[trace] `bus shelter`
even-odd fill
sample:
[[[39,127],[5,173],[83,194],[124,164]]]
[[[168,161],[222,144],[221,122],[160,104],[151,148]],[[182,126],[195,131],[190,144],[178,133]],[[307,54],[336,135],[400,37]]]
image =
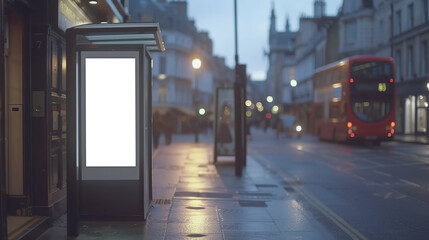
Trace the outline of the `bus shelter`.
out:
[[[118,24],[92,24],[77,26],[67,30],[67,123],[68,127],[67,146],[67,181],[68,235],[78,236],[78,220],[107,219],[146,219],[152,199],[152,154],[151,138],[152,134],[151,117],[151,91],[152,61],[149,51],[165,51],[158,23],[120,23]]]

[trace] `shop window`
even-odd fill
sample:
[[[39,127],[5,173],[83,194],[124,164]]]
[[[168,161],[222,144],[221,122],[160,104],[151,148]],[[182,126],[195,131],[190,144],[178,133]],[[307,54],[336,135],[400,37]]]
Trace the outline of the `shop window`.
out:
[[[405,99],[405,115],[404,113],[405,121],[405,127],[404,125],[405,134],[411,134],[415,133],[415,110],[416,112],[415,105],[416,97],[414,96],[409,96],[409,97]]]
[[[426,96],[420,95],[419,95],[417,99],[417,132],[421,132],[425,133],[427,130],[427,110],[428,104]]]
[[[426,100],[426,96],[420,95],[419,95],[417,99],[417,107],[427,107],[426,105],[428,104]]]

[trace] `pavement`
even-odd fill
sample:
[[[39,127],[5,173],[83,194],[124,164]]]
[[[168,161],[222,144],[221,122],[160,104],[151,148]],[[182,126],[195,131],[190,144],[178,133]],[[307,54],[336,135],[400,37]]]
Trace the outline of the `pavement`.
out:
[[[193,239],[241,239],[246,240],[261,239],[335,239],[310,211],[303,207],[295,194],[289,193],[282,185],[281,181],[274,176],[273,172],[263,166],[254,159],[249,156],[241,178],[235,177],[234,160],[227,158],[220,160],[218,164],[213,165],[213,149],[212,136],[208,134],[201,134],[199,143],[194,143],[194,135],[174,135],[172,145],[166,146],[161,138],[161,146],[154,151],[153,172],[153,206],[147,221],[130,221],[120,222],[98,221],[79,221],[79,235],[76,239]],[[66,239],[66,214],[55,221],[52,226],[38,238],[38,240],[55,239]]]
[[[397,134],[396,136],[395,134],[394,140],[400,142],[412,143],[419,144],[429,144],[429,136],[425,135],[403,134]]]
[[[234,160],[226,158],[215,165],[213,161],[213,138],[211,134],[201,134],[199,143],[194,143],[194,135],[174,135],[172,145],[166,146],[163,137],[159,148],[154,151],[153,170],[153,204],[147,221],[131,221],[117,222],[103,221],[79,221],[79,236],[75,238],[67,238],[66,234],[67,222],[65,215],[55,221],[49,229],[40,236],[37,240],[58,239],[168,239],[231,239],[236,240],[269,239],[339,239],[335,232],[339,230],[326,225],[326,220],[309,208],[300,194],[295,193],[286,186],[284,179],[278,177],[273,170],[249,156],[242,177],[235,177]],[[398,135],[395,140],[415,143],[428,143],[427,139]]]

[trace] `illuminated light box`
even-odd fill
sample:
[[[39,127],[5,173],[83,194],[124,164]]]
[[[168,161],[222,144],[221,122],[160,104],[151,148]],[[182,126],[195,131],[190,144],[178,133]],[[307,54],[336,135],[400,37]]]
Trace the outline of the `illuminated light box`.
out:
[[[81,116],[84,121],[81,122],[81,151],[83,156],[81,160],[81,180],[139,180],[140,153],[143,146],[138,146],[141,141],[139,141],[138,131],[142,129],[141,122],[145,120],[138,116],[139,110],[145,110],[144,102],[139,103],[137,94],[141,85],[138,80],[140,75],[139,64],[139,51],[82,51],[80,55],[82,64],[81,71]]]

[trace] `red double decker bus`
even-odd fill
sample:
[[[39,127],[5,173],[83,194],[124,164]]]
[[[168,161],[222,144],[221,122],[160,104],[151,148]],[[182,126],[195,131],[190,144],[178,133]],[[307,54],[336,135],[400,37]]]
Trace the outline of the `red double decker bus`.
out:
[[[354,56],[328,65],[317,69],[314,75],[313,82],[313,101],[311,114],[313,122],[313,133],[321,139],[338,141],[359,140],[368,140],[376,142],[392,140],[395,130],[395,90],[394,67],[392,59],[373,56]]]

